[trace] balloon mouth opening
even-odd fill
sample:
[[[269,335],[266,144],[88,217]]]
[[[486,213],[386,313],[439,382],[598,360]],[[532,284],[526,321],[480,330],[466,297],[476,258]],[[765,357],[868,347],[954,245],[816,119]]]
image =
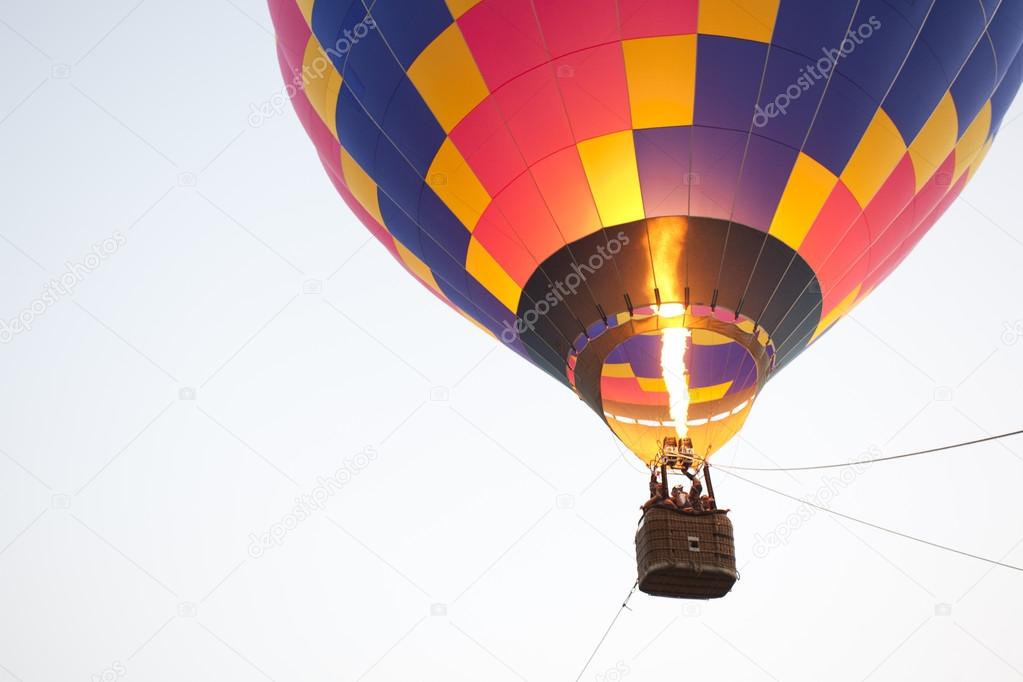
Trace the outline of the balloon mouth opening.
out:
[[[656,455],[656,444],[666,436],[689,436],[700,459],[705,459],[735,435],[746,420],[752,404],[774,367],[775,348],[768,334],[749,319],[723,309],[669,302],[634,310],[622,323],[608,327],[600,335],[580,340],[568,358],[569,380],[579,397],[592,406],[627,447],[647,462]]]

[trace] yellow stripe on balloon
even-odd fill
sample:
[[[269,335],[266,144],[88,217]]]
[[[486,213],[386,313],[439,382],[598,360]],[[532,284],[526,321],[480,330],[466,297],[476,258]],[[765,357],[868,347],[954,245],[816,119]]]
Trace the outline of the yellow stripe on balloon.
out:
[[[491,201],[490,196],[452,141],[448,137],[440,147],[428,172],[427,179],[429,185],[470,232],[474,230],[481,216]]]
[[[622,41],[623,46],[633,126],[634,129],[691,125],[693,121],[693,115],[695,94],[697,40],[695,35],[646,38]]]
[[[912,159],[916,177],[916,191],[919,192],[930,179],[955,147],[958,130],[957,115],[952,95],[947,92],[924,126],[910,145],[909,152]]]
[[[665,380],[662,378],[640,377],[636,377],[638,383],[642,391],[650,393],[665,393],[668,391]]]
[[[955,146],[955,168],[951,184],[954,185],[969,168],[975,159],[982,152],[988,137],[992,116],[990,101],[987,101]]]
[[[463,14],[481,2],[481,0],[446,0],[446,3],[453,17],[457,19]]]
[[[700,34],[716,35],[767,43],[771,41],[780,0],[702,0],[699,7],[698,30]]]
[[[632,130],[627,130],[580,142],[577,146],[594,200],[603,225],[612,226],[641,219],[645,216]]]
[[[296,0],[297,4],[307,23],[312,27],[312,19],[313,7],[315,0]]]
[[[861,208],[866,207],[905,155],[907,149],[905,141],[895,124],[884,110],[879,108],[852,155],[840,177],[856,199]]]
[[[379,204],[378,187],[373,180],[342,146],[340,151],[342,171],[346,186],[359,203],[382,225],[384,224]]]
[[[337,140],[336,118],[337,103],[342,83],[342,77],[320,45],[315,36],[311,36],[307,45],[303,61],[303,88],[310,103],[323,122]]]
[[[400,257],[404,264],[414,275],[447,300],[436,281],[432,272],[428,266],[411,251],[404,246],[395,238],[393,242]]]
[[[484,247],[480,242],[473,237],[470,241],[466,258],[466,272],[476,279],[497,299],[512,312],[517,312],[518,304],[521,294],[521,289]]]
[[[633,378],[635,375],[630,363],[605,363],[602,368],[602,376],[612,378]]]
[[[769,232],[795,250],[797,250],[819,214],[821,209],[837,183],[838,178],[827,169],[809,156],[801,152],[798,157],[774,216]]]
[[[457,24],[452,22],[416,59],[408,70],[408,75],[445,131],[449,132],[474,108],[490,94],[481,74]]]
[[[729,381],[715,385],[703,387],[690,388],[690,404],[710,402],[723,398],[731,387],[734,382],[730,379]]]

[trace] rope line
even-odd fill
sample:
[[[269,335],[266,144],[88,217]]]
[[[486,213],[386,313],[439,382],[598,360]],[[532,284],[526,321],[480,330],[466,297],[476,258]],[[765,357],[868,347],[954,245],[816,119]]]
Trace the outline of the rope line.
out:
[[[593,659],[596,655],[619,617],[638,587],[638,578],[633,585],[618,611],[612,620],[607,629],[602,636],[577,677],[575,682],[579,682],[582,678]]]
[[[901,532],[821,506],[754,481],[733,473],[726,471],[728,475],[755,486],[781,496],[856,523],[870,527],[896,536],[987,563],[1016,571],[1023,572],[1023,567],[1018,566],[950,547]]]
[[[713,469],[720,470],[764,472],[788,472],[830,469],[850,466],[870,464],[908,458],[983,443],[1023,434],[1023,429],[968,441],[902,454],[857,461],[819,465],[812,465],[793,467],[751,467],[715,464]]]

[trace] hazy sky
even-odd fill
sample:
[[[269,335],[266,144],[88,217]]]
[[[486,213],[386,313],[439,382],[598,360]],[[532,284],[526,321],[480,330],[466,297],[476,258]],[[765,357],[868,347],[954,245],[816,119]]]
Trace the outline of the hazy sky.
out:
[[[645,471],[579,400],[443,306],[393,262],[337,198],[290,107],[253,127],[251,109],[278,97],[281,87],[266,7],[261,0],[4,0],[0,5],[0,321],[23,317],[32,328],[0,335],[0,682],[91,680],[573,680],[636,578],[632,538],[646,487]],[[715,479],[718,497],[732,512],[742,578],[728,598],[700,604],[635,596],[582,679],[649,680],[685,676],[724,680],[1008,680],[1023,677],[1023,576],[827,516],[722,474]],[[874,449],[891,454],[1023,428],[1023,225],[1020,208],[1023,107],[1016,104],[978,177],[894,276],[766,388],[743,431],[716,461],[754,466],[842,461]],[[790,494],[825,499],[836,510],[1010,563],[1023,564],[1023,526],[1018,503],[1023,474],[1023,438],[854,472],[749,475]]]

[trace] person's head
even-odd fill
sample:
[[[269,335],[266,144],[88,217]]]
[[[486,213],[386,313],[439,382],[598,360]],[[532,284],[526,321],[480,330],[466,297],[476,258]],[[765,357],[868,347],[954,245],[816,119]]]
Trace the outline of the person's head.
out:
[[[672,494],[673,496],[677,496],[683,494],[684,491],[682,486],[679,485],[672,488]]]

